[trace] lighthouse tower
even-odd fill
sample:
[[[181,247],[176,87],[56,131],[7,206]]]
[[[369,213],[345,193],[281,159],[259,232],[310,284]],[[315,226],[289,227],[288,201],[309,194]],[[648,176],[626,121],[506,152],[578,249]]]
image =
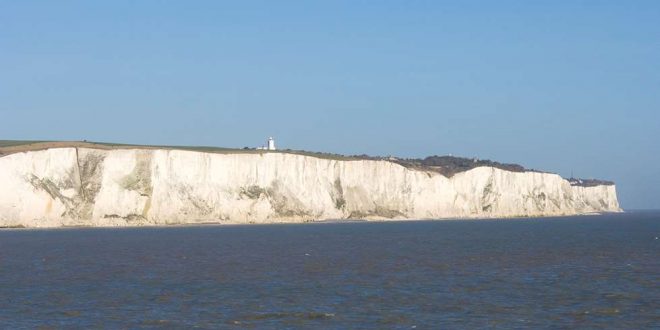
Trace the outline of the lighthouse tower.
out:
[[[267,141],[267,150],[276,150],[275,143],[273,137],[269,137]]]

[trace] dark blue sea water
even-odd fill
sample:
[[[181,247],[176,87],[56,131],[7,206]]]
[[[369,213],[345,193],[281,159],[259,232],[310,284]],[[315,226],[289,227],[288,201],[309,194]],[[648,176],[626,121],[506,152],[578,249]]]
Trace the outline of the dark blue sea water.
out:
[[[331,223],[282,225],[216,226],[110,229],[0,230],[0,328],[19,328],[329,328],[426,329],[477,328],[594,328],[635,329],[660,328],[660,212],[634,212],[625,214],[562,218],[465,221],[424,221],[373,223]]]

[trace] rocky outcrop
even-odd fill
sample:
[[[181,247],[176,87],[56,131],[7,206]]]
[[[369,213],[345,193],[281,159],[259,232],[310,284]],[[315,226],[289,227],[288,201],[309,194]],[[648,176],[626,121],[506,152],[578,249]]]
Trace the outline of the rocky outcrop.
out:
[[[514,172],[491,167],[479,167],[447,177],[436,172],[407,168],[386,160],[334,160],[296,154],[275,152],[255,153],[211,153],[166,149],[148,149],[132,148],[111,150],[69,147],[15,153],[0,157],[0,227],[118,226],[215,223],[248,223],[299,222],[330,219],[414,219],[469,218],[569,215],[599,212],[620,212],[614,185],[577,186],[555,174],[535,172]]]

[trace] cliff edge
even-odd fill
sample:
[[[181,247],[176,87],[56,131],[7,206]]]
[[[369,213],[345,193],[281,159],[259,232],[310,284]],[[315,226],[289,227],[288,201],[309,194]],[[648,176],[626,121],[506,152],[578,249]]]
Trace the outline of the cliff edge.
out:
[[[569,215],[620,211],[614,184],[578,185],[555,174],[529,171],[514,171],[488,166],[481,166],[447,176],[439,172],[401,165],[394,161],[380,160],[335,159],[285,152],[211,152],[162,148],[121,148],[93,146],[81,143],[77,145],[58,144],[21,151],[10,145],[0,151],[0,227],[120,226],[213,223],[251,223],[300,222],[329,219],[413,219],[480,218]]]

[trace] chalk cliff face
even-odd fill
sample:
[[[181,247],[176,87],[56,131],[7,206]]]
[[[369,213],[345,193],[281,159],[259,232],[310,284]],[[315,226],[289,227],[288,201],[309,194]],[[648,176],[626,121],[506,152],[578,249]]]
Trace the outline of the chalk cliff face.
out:
[[[284,153],[269,153],[223,154],[176,150],[58,148],[11,154],[0,158],[0,227],[117,226],[210,223],[249,223],[298,222],[327,219],[421,219],[569,215],[596,212],[620,212],[614,185],[579,187],[554,174],[531,172],[511,172],[489,167],[479,167],[447,178],[437,173],[409,169],[388,161],[358,160],[334,160]]]

